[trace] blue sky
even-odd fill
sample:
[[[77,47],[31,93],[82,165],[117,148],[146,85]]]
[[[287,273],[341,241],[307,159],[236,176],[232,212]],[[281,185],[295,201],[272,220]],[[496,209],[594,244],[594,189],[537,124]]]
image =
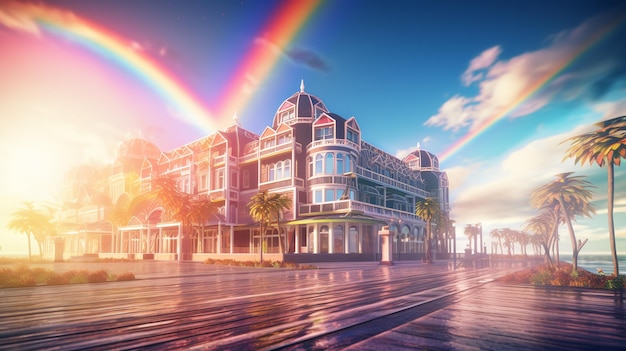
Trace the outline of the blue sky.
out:
[[[282,101],[298,90],[302,78],[308,92],[321,98],[330,110],[345,117],[356,116],[366,141],[393,154],[402,155],[417,145],[439,155],[504,105],[512,104],[517,94],[571,55],[600,26],[626,10],[622,1],[339,1],[323,2],[288,45],[278,48],[283,54],[267,78],[259,82],[247,108],[237,112],[241,126],[260,134]],[[140,135],[166,151],[204,136],[206,132],[175,117],[151,90],[114,64],[66,40],[44,35],[37,37],[8,26],[7,14],[0,4],[0,47],[11,48],[11,57],[0,56],[0,75],[13,77],[0,80],[0,91],[3,101],[28,103],[0,104],[1,123],[0,150],[9,156],[8,166],[0,176],[0,226],[21,201],[47,199],[66,168],[80,161],[98,162],[112,160],[117,145],[127,137]],[[575,226],[579,238],[590,238],[582,253],[609,252],[606,225],[606,170],[595,167],[580,167],[562,159],[566,146],[558,143],[583,131],[596,121],[626,114],[626,23],[622,23],[516,108],[442,163],[451,181],[452,214],[459,225],[482,222],[486,232],[494,228],[520,229],[535,212],[528,205],[529,192],[551,180],[556,173],[571,171],[588,176],[596,187],[598,214],[591,219],[579,219]],[[106,2],[66,1],[44,1],[43,3],[106,28],[152,56],[209,105],[214,103],[233,75],[243,55],[263,37],[263,25],[280,4],[272,1],[157,1],[137,0]],[[619,252],[626,252],[626,171],[616,168],[616,203],[615,214]],[[38,157],[41,166],[59,154],[65,154],[43,178],[19,176],[30,167],[19,160]],[[2,234],[0,244],[6,253],[20,237]],[[566,229],[562,228],[562,253],[571,251]],[[26,185],[15,187],[18,176]],[[16,143],[28,152],[16,152]]]

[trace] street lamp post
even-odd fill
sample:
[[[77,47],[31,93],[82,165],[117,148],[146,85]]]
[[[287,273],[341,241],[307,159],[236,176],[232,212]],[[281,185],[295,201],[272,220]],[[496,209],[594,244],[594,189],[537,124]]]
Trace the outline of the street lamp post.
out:
[[[482,223],[479,223],[478,226],[479,226],[480,244],[480,252],[484,253],[483,250],[483,228]]]
[[[455,221],[451,221],[453,238],[453,269],[456,270],[456,229],[456,225]]]

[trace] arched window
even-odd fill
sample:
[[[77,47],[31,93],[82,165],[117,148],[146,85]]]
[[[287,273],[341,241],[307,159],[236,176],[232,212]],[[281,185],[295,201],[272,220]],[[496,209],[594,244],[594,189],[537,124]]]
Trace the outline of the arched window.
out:
[[[311,157],[309,157],[308,160],[309,169],[308,176],[311,177],[314,175],[313,170],[313,158]]]
[[[351,158],[352,157],[348,154],[346,154],[345,159],[345,172],[353,172]]]
[[[335,225],[333,228],[333,238],[334,244],[333,249],[333,253],[344,253],[344,227],[341,225]]]
[[[270,164],[269,167],[269,175],[268,180],[270,181],[274,181],[276,176],[275,170],[276,164]]]
[[[325,168],[324,173],[327,174],[333,174],[334,172],[334,154],[332,153],[327,153],[325,157],[326,157],[325,162]]]
[[[349,251],[351,253],[357,253],[359,252],[358,243],[358,230],[356,226],[351,226],[349,230],[349,237],[348,241]]]
[[[319,245],[320,253],[329,253],[329,227],[326,225],[324,225],[320,227],[319,232]]]
[[[318,154],[315,158],[315,175],[318,175],[323,174],[323,156],[320,154]]]
[[[344,155],[340,153],[338,154],[337,155],[337,161],[336,159],[337,165],[337,174],[344,174]]]
[[[284,163],[284,169],[283,178],[291,178],[291,160],[286,160]]]
[[[274,179],[278,180],[283,178],[283,163],[282,161],[276,163],[276,178]]]

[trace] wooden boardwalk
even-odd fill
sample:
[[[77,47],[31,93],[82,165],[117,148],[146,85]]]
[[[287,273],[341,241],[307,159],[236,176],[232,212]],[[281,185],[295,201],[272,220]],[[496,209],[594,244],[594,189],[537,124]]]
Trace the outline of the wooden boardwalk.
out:
[[[626,349],[626,320],[623,294],[603,290],[547,288],[505,285],[492,280],[523,267],[507,265],[482,269],[453,269],[445,261],[430,265],[414,262],[403,262],[393,266],[381,266],[374,263],[325,264],[316,270],[288,270],[209,266],[196,263],[159,262],[141,262],[121,265],[105,264],[96,267],[116,272],[133,271],[139,279],[135,281],[31,288],[0,289],[0,350],[114,350],[140,349],[157,350],[323,350],[333,349],[370,350],[526,350],[611,350]],[[56,270],[72,269],[72,264],[55,265]],[[82,264],[79,269],[97,269]]]

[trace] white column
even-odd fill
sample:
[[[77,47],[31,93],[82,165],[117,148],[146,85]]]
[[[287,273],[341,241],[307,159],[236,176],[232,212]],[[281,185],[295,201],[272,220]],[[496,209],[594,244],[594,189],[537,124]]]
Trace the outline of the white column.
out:
[[[333,223],[329,223],[328,228],[329,228],[328,237],[328,243],[329,247],[328,251],[330,255],[331,254],[335,253],[334,250],[334,228]]]
[[[221,249],[222,243],[222,239],[223,241],[222,234],[221,225],[221,221],[218,221],[217,238],[217,248],[216,252],[219,254],[223,253],[222,252],[222,247]]]
[[[230,246],[229,250],[230,254],[233,254],[234,247],[234,226],[232,225],[230,225]]]

